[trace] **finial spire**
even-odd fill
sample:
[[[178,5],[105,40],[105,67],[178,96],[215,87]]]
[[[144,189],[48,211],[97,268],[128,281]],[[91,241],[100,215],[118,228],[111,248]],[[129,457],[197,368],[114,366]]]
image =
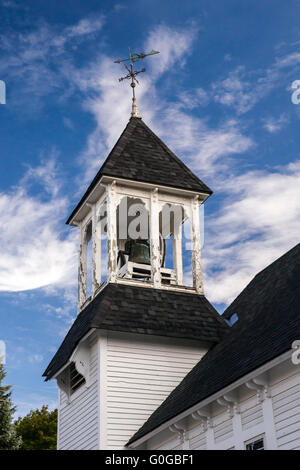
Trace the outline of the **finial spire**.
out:
[[[139,60],[151,55],[157,54],[160,52],[152,50],[149,54],[140,53],[142,54],[132,53],[129,47],[129,58],[114,61],[114,63],[119,63],[127,61],[130,61],[130,66],[124,65],[128,72],[126,76],[119,78],[119,82],[120,82],[126,79],[131,79],[130,85],[132,88],[133,97],[132,98],[132,108],[131,117],[141,118],[138,109],[135,93],[135,89],[136,83],[139,84],[139,82],[136,77],[138,74],[146,71],[146,69],[144,68],[138,71],[133,71],[133,63]]]

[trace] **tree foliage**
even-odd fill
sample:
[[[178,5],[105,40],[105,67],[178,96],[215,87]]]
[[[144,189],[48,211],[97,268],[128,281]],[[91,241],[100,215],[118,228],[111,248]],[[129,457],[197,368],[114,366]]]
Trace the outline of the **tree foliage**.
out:
[[[17,436],[16,428],[13,422],[13,415],[15,411],[15,407],[13,405],[11,400],[11,396],[12,392],[10,391],[11,387],[3,385],[3,381],[6,375],[5,369],[0,362],[0,450],[16,450],[20,448],[21,442],[21,438]]]
[[[23,443],[21,449],[28,450],[56,450],[57,434],[57,408],[53,411],[49,411],[47,406],[42,406],[42,409],[31,410],[25,417],[17,419],[16,424],[17,432],[22,438]]]

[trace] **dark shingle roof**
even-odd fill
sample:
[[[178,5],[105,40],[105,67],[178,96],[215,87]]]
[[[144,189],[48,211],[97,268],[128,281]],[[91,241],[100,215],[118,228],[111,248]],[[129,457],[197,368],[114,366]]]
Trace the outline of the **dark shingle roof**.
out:
[[[249,285],[232,304],[227,311],[233,308],[232,313],[237,313],[240,318],[233,326],[221,342],[212,348],[173,391],[163,403],[150,417],[142,427],[131,439],[128,444],[140,438],[177,415],[234,382],[240,378],[290,349],[293,341],[300,338],[300,243],[291,250],[256,276]]]
[[[264,310],[270,311],[274,302],[274,295],[277,301],[283,302],[287,305],[289,301],[289,291],[298,288],[300,283],[299,274],[300,252],[300,244],[290,250],[266,268],[257,274],[254,278],[224,312],[223,315],[227,320],[235,313],[239,314],[239,322],[250,319],[255,315],[263,315]]]
[[[204,296],[197,294],[132,286],[123,284],[111,284],[106,286],[78,316],[62,344],[50,363],[43,375],[50,379],[67,361],[81,338],[92,328],[106,329],[116,331],[138,333],[168,337],[184,338],[217,343],[229,329],[225,322]]]
[[[89,187],[85,194],[68,219],[67,223],[69,223],[73,216],[103,175],[149,183],[179,188],[208,194],[212,194],[212,192],[153,132],[148,127],[140,118],[131,118],[128,124]]]

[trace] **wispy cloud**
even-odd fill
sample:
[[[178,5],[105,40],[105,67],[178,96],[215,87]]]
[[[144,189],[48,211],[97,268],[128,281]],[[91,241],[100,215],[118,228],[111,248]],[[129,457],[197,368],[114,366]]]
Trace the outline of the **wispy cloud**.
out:
[[[228,73],[227,77],[216,81],[212,86],[212,92],[215,101],[221,104],[234,109],[240,115],[245,113],[252,109],[256,104],[270,94],[275,87],[281,87],[286,88],[290,76],[291,78],[296,70],[300,70],[300,52],[294,51],[275,58],[273,64],[264,70],[247,70],[245,66],[239,66]]]
[[[172,29],[166,26],[161,25],[150,31],[144,47],[145,50],[155,49],[162,52],[154,58],[148,59],[147,67],[148,71],[137,90],[139,108],[144,120],[187,163],[198,173],[200,177],[217,172],[227,164],[224,157],[231,156],[245,152],[253,145],[252,139],[244,135],[237,121],[229,120],[217,127],[210,127],[205,120],[191,114],[190,110],[197,106],[205,106],[210,98],[202,88],[195,89],[193,94],[180,91],[177,101],[171,101],[164,97],[159,88],[165,71],[168,70],[168,74],[176,73],[179,67],[184,67],[185,62],[192,49],[196,34],[194,26],[181,30]],[[95,128],[88,138],[86,147],[80,156],[80,162],[86,169],[86,176],[83,184],[90,180],[98,169],[124,128],[130,115],[130,90],[127,83],[123,82],[118,86],[111,87],[112,80],[117,80],[122,71],[108,57],[101,55],[93,66],[72,75],[75,83],[86,96],[84,104],[85,109],[92,113],[96,122]]]
[[[288,121],[286,114],[282,113],[278,118],[270,117],[263,119],[263,124],[265,129],[270,133],[276,133],[280,131],[287,123]]]
[[[299,196],[300,174],[300,160],[283,167],[277,168],[269,172],[263,171],[249,172],[242,175],[233,177],[224,184],[224,190],[227,195],[217,214],[206,221],[206,242],[204,247],[206,272],[206,291],[210,300],[217,303],[229,303],[240,292],[256,273],[299,242],[300,224],[300,201]]]
[[[23,417],[28,414],[32,410],[41,409],[46,403],[50,412],[57,408],[58,404],[56,397],[58,392],[55,390],[49,390],[47,394],[46,386],[44,393],[43,393],[22,387],[20,391],[17,388],[17,396],[21,394],[21,390],[25,396],[26,394],[27,401],[16,399],[14,401],[17,407],[15,414],[15,420],[19,417]]]
[[[0,194],[0,243],[6,249],[2,251],[0,262],[0,291],[22,291],[59,283],[62,287],[73,283],[76,270],[76,245],[73,231],[67,235],[61,232],[60,226],[62,216],[66,211],[68,203],[67,199],[59,193],[60,182],[57,176],[57,171],[54,156],[50,156],[47,162],[35,168],[29,168],[26,174],[19,184],[8,192]],[[35,193],[30,192],[32,182],[34,185]]]
[[[43,97],[55,92],[58,100],[69,95],[73,90],[70,86],[69,76],[73,67],[73,54],[83,41],[94,39],[95,34],[101,30],[105,20],[103,14],[93,17],[83,18],[76,24],[64,27],[51,26],[44,22],[39,22],[37,26],[29,29],[29,32],[23,33],[12,31],[5,34],[0,34],[0,47],[2,58],[0,66],[1,76],[5,76],[10,89],[10,104],[23,107],[23,110],[29,113],[36,110],[43,105]]]

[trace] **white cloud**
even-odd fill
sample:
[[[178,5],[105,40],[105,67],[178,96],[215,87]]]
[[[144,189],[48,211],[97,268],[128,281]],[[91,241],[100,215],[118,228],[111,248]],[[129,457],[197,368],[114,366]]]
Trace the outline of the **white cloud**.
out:
[[[29,362],[34,363],[39,363],[43,361],[43,356],[40,354],[30,354],[28,358]]]
[[[238,176],[233,176],[231,180],[224,181],[224,189],[227,195],[217,214],[206,221],[206,240],[204,248],[206,274],[205,282],[207,297],[212,301],[218,303],[228,303],[234,299],[255,274],[299,242],[300,224],[300,200],[299,196],[300,178],[300,160],[283,167],[277,168],[269,172],[261,171],[251,172]]]
[[[43,103],[41,98],[51,93],[56,93],[56,101],[62,99],[73,92],[72,81],[68,81],[73,69],[73,53],[81,42],[93,39],[95,34],[101,30],[105,21],[103,15],[83,18],[75,25],[59,28],[40,21],[37,26],[24,33],[11,32],[0,36],[0,47],[2,58],[0,65],[0,75],[7,77],[12,91],[10,97],[10,104],[16,106],[22,106],[23,111],[28,113],[37,110]]]
[[[244,135],[240,129],[238,123],[233,120],[229,120],[217,128],[210,128],[203,119],[188,115],[179,110],[177,106],[169,105],[166,122],[164,125],[163,120],[166,116],[158,121],[161,127],[160,135],[164,138],[166,142],[191,168],[201,178],[214,175],[219,172],[228,168],[231,163],[232,156],[236,154],[241,154],[247,151],[254,144],[251,138]]]
[[[32,410],[41,409],[43,405],[48,405],[49,411],[52,411],[58,407],[57,398],[57,390],[51,390],[50,393],[45,389],[44,394],[38,392],[30,391],[25,387],[19,387],[21,388],[24,396],[26,393],[26,401],[17,399],[13,400],[17,408],[14,417],[16,419],[19,417],[23,417],[28,414]],[[18,390],[18,396],[20,393]],[[46,385],[49,387],[49,384]]]
[[[270,94],[275,87],[281,86],[289,80],[289,74],[295,74],[295,70],[299,70],[300,62],[300,52],[294,52],[275,58],[274,63],[269,67],[264,70],[249,71],[243,66],[239,66],[229,72],[227,78],[216,81],[212,86],[214,100],[226,106],[234,108],[238,114],[243,114],[247,112],[255,106],[260,101],[265,97]]]
[[[150,32],[143,50],[157,49],[162,53],[147,59],[147,74],[143,75],[140,86],[136,88],[137,99],[140,112],[144,120],[172,149],[181,158],[197,172],[201,171],[200,177],[216,172],[225,167],[228,163],[224,157],[245,152],[254,144],[249,137],[244,136],[238,122],[230,120],[215,128],[208,127],[207,121],[189,113],[195,103],[199,106],[206,105],[210,97],[202,88],[195,89],[193,93],[180,92],[176,101],[168,101],[157,89],[161,83],[162,76],[167,69],[170,75],[179,67],[183,67],[187,56],[191,51],[196,32],[193,26],[184,30],[177,30],[160,25]],[[131,106],[131,90],[127,82],[117,83],[119,77],[124,73],[122,68],[113,63],[112,59],[102,55],[93,66],[72,75],[74,82],[86,96],[84,107],[93,114],[96,121],[96,126],[93,132],[89,135],[86,148],[79,159],[86,169],[86,176],[82,184],[81,192],[85,184],[91,180],[122,132],[130,116]]]
[[[191,53],[192,45],[196,37],[196,28],[192,26],[183,30],[171,28],[165,25],[159,25],[152,30],[149,34],[145,45],[145,49],[147,52],[153,49],[160,52],[150,64],[152,75],[155,78],[161,76],[164,72],[169,71],[176,63],[176,67],[184,67],[187,56]]]
[[[6,249],[2,251],[0,262],[0,291],[19,291],[38,288],[53,284],[63,287],[74,284],[76,273],[76,248],[75,235],[73,231],[66,236],[60,231],[60,227],[62,215],[66,213],[68,201],[59,194],[59,182],[56,174],[57,170],[52,156],[48,162],[36,168],[29,168],[21,182],[9,192],[0,194],[0,245]],[[36,192],[40,186],[40,192],[33,195],[29,192],[33,181]]]
[[[288,121],[287,117],[283,112],[278,118],[270,117],[267,118],[263,120],[263,124],[265,129],[270,133],[274,133],[279,132]]]
[[[181,106],[182,110],[187,110],[196,108],[200,106],[207,106],[207,103],[208,105],[210,99],[209,95],[205,90],[201,88],[196,88],[198,89],[190,90],[186,90],[180,93],[178,97],[179,99],[179,105]]]

